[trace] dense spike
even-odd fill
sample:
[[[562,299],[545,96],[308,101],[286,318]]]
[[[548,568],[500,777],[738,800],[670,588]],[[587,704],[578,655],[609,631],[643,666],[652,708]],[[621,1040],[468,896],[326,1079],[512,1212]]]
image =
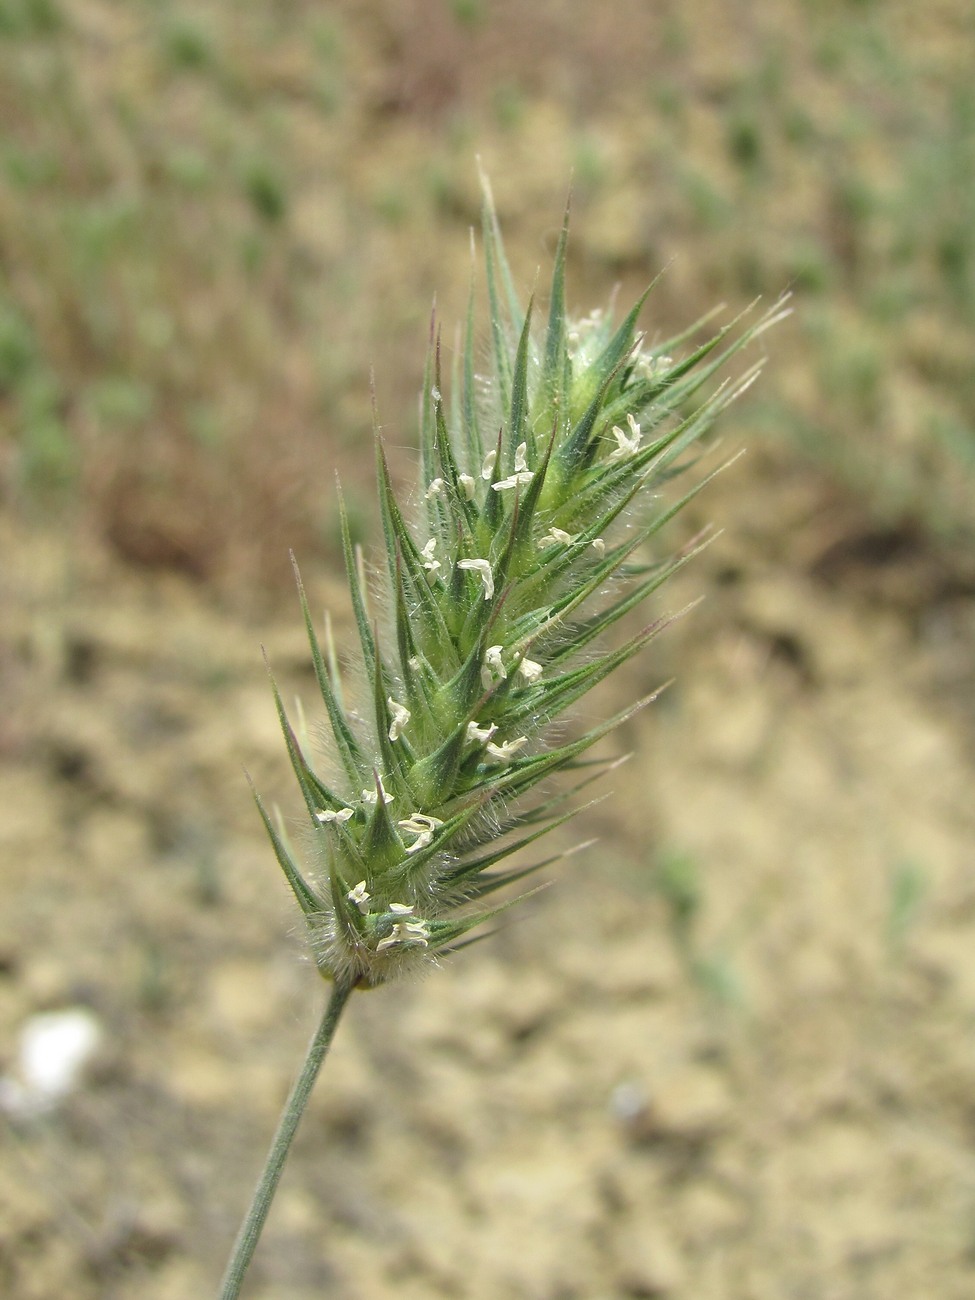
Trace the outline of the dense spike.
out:
[[[484,181],[483,237],[490,325],[489,377],[476,375],[473,281],[464,337],[454,351],[452,394],[445,394],[440,339],[433,316],[420,408],[420,479],[415,528],[399,504],[376,423],[376,469],[386,561],[374,591],[368,591],[343,500],[338,497],[342,547],[360,650],[359,712],[343,703],[334,648],[318,644],[298,570],[295,574],[316,678],[350,797],[348,803],[314,773],[272,686],[286,749],[309,816],[328,886],[319,897],[303,879],[281,834],[260,809],[276,855],[314,933],[316,961],[323,973],[362,985],[378,984],[436,951],[454,951],[493,914],[466,906],[553,864],[559,853],[525,865],[500,866],[576,815],[578,791],[613,767],[589,751],[658,693],[555,745],[546,729],[600,682],[644,649],[671,619],[656,618],[616,647],[598,642],[680,570],[701,547],[700,538],[664,559],[656,535],[714,475],[648,509],[721,413],[754,379],[755,368],[724,388],[709,383],[721,366],[783,314],[779,303],[749,328],[736,319],[697,344],[698,328],[668,340],[667,350],[687,349],[673,360],[645,347],[636,326],[649,289],[616,326],[598,314],[573,324],[565,312],[569,203],[554,256],[545,336],[535,338],[533,300],[523,312],[513,285],[489,189]],[[579,773],[573,789],[538,788],[557,772]],[[386,661],[380,647],[395,638],[395,653]],[[383,629],[373,624],[370,593]]]

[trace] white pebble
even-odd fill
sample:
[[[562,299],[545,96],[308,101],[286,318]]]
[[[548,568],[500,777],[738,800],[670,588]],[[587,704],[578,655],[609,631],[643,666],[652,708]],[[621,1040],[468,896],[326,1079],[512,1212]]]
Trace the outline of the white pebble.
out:
[[[102,1024],[88,1008],[76,1007],[60,1011],[37,1014],[24,1023],[20,1035],[16,1077],[0,1077],[0,1107],[11,1114],[28,1115],[42,1113],[51,1109],[78,1087],[84,1072],[97,1051],[103,1037]]]

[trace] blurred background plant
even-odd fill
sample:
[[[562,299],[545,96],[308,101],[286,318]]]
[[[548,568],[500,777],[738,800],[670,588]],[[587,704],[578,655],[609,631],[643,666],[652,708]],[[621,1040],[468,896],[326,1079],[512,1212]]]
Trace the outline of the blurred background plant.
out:
[[[28,513],[50,501],[137,564],[175,566],[204,578],[265,583],[281,575],[285,547],[335,543],[323,506],[332,451],[363,436],[370,364],[380,356],[381,410],[411,410],[416,350],[431,284],[456,295],[464,228],[476,220],[475,149],[499,178],[498,200],[516,261],[528,276],[545,251],[531,245],[533,222],[574,171],[580,238],[572,255],[578,295],[616,276],[628,292],[667,265],[659,300],[665,329],[723,295],[733,301],[794,286],[801,307],[754,418],[782,443],[777,454],[816,463],[869,527],[918,530],[942,541],[971,540],[971,493],[975,478],[975,189],[975,99],[970,84],[970,8],[947,2],[921,14],[909,4],[784,1],[733,15],[708,5],[654,5],[638,15],[610,6],[593,32],[584,6],[415,2],[232,5],[161,0],[117,8],[97,0],[2,0],[0,4],[0,412],[3,440],[0,491]]]
[[[706,886],[701,877],[700,864],[691,855],[675,850],[661,850],[652,864],[648,878],[651,889],[658,894],[664,906],[666,927],[686,976],[716,1006],[741,1007],[743,995],[727,939],[702,944],[697,924],[704,907]]]

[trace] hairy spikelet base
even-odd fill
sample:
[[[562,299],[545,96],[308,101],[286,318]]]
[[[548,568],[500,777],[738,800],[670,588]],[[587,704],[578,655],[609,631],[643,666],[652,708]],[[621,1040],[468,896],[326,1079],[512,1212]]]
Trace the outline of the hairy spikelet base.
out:
[[[536,330],[532,303],[523,309],[514,291],[486,184],[483,229],[491,334],[490,375],[486,380],[475,371],[473,290],[466,333],[446,397],[439,338],[433,330],[420,407],[420,481],[415,522],[409,522],[395,496],[379,435],[376,450],[385,557],[380,591],[369,598],[340,497],[345,561],[372,721],[367,727],[346,709],[331,635],[320,644],[299,577],[297,581],[315,672],[331,733],[334,781],[325,782],[294,733],[275,688],[279,717],[314,839],[314,869],[305,876],[285,838],[257,800],[278,859],[307,921],[321,973],[350,985],[374,986],[457,943],[494,911],[490,896],[555,860],[512,869],[504,860],[573,815],[571,796],[608,766],[584,758],[589,748],[648,701],[643,700],[575,739],[553,743],[551,725],[587,691],[648,644],[661,625],[652,623],[615,648],[604,648],[604,634],[686,563],[695,548],[646,563],[646,545],[703,484],[698,482],[674,504],[659,506],[656,493],[727,405],[750,385],[759,367],[717,387],[708,382],[731,357],[784,313],[781,303],[748,327],[723,326],[704,345],[688,347],[702,323],[656,347],[647,346],[637,324],[646,293],[618,326],[600,312],[574,323],[566,317],[564,283],[568,217],[556,251],[547,321]],[[574,788],[528,798],[553,772],[579,772]]]

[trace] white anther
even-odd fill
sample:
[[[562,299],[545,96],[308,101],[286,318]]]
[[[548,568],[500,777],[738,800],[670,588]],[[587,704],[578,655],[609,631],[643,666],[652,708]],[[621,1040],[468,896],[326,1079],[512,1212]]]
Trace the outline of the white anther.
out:
[[[365,804],[370,805],[376,805],[378,801],[380,791],[384,804],[391,802],[393,798],[386,790],[381,776],[378,777],[379,790],[366,788],[362,790],[362,799]]]
[[[598,537],[592,540],[591,545],[599,557],[605,556],[606,544],[604,539]]]
[[[618,426],[613,426],[612,430],[618,445],[608,458],[610,462],[618,461],[632,457],[638,452],[641,440],[641,430],[632,413],[628,413],[627,420],[630,430],[630,437]]]
[[[471,742],[480,743],[488,741],[497,732],[498,728],[496,724],[491,724],[481,727],[474,721],[467,724],[466,733],[466,739]]]
[[[343,823],[349,820],[354,814],[354,809],[347,807],[336,810],[322,810],[315,813],[315,817],[321,824],[339,823]]]
[[[486,481],[490,481],[493,473],[497,457],[497,452],[493,450],[487,453],[484,459],[481,470],[481,478]]]
[[[437,538],[431,538],[424,546],[421,551],[423,568],[430,572],[434,572],[441,567],[440,562],[434,558],[434,554],[437,544]]]
[[[524,472],[528,470],[527,459],[527,442],[521,442],[516,449],[514,467],[515,473]]]
[[[403,916],[408,915],[412,915],[414,911],[414,904],[407,904],[394,902],[389,904],[388,910],[394,914]]]
[[[430,499],[441,494],[445,485],[444,479],[440,477],[436,477],[430,483],[425,493],[425,498]]]
[[[492,742],[487,744],[486,751],[489,756],[501,762],[509,762],[514,755],[527,743],[527,737],[524,736],[505,742],[499,745]]]
[[[501,681],[507,679],[507,672],[502,661],[501,655],[503,647],[499,645],[488,647],[485,654],[485,660],[481,670],[481,679],[485,689],[489,689]]]
[[[458,481],[463,492],[468,501],[474,501],[476,490],[476,481],[471,475],[465,474],[461,474]]]
[[[538,540],[538,546],[543,547],[556,544],[565,546],[571,544],[575,541],[577,536],[557,527],[551,527],[548,533]]]
[[[443,823],[440,819],[420,813],[414,813],[409,819],[400,821],[398,824],[401,829],[411,834],[415,834],[417,838],[411,846],[405,851],[409,854],[414,853],[428,846],[432,841],[434,833]],[[391,905],[391,910],[396,906],[403,905]]]
[[[467,559],[458,561],[457,568],[477,572],[483,584],[484,592],[483,597],[485,601],[492,600],[494,593],[494,578],[490,563],[483,559]]]
[[[526,683],[530,684],[536,681],[541,677],[542,671],[542,664],[523,657],[518,666],[518,672],[524,679]]]
[[[492,484],[492,489],[498,492],[516,487],[521,484],[525,485],[530,484],[534,476],[533,472],[528,470],[524,470],[515,473],[507,478],[499,481]]]
[[[354,888],[347,893],[346,898],[354,904],[362,914],[366,914],[369,910],[368,905],[371,896],[366,888],[366,883],[363,879]]]
[[[391,932],[377,944],[376,952],[383,951],[397,944],[413,944],[424,947],[428,945],[429,930],[427,922],[423,920],[399,922],[395,923]]]
[[[411,714],[410,710],[389,697],[387,703],[392,713],[391,723],[388,733],[389,741],[396,741],[400,736],[403,729],[409,721]]]

